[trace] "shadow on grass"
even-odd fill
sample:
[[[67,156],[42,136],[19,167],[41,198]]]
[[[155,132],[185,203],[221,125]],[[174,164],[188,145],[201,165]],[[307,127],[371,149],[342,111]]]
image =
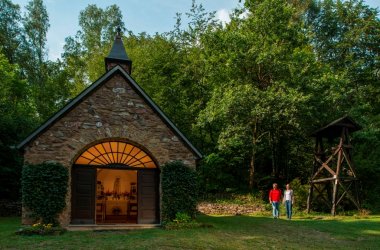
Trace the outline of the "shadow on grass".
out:
[[[212,227],[205,227],[177,230],[147,229],[116,232],[112,231],[102,232],[68,232],[62,236],[36,237],[28,237],[18,236],[13,233],[20,227],[20,218],[0,218],[0,249],[122,249],[254,249],[266,249],[271,248],[282,249],[286,248],[295,249],[324,249],[336,246],[340,249],[377,249],[380,244],[380,217],[372,216],[368,218],[340,217],[335,218],[319,216],[306,218],[302,217],[296,217],[290,221],[283,219],[275,220],[270,217],[262,216],[214,216],[200,215],[196,220],[205,225],[212,225]]]
[[[274,219],[270,217],[260,216],[212,216],[202,215],[197,219],[203,223],[208,223],[213,225],[217,228],[231,230],[242,230],[251,231],[260,232],[265,235],[271,233],[271,230],[281,233],[288,234],[297,234],[307,232],[313,233],[315,232],[328,234],[332,237],[345,238],[350,239],[355,238],[376,236],[380,236],[380,216],[352,217],[348,216],[342,217],[318,216],[302,217],[296,217],[291,220],[281,219]],[[380,237],[378,240],[380,247]]]

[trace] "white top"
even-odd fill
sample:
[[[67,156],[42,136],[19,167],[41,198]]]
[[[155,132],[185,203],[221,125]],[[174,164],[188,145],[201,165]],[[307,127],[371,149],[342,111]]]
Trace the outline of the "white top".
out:
[[[285,190],[285,200],[290,201],[292,201],[293,195],[293,190]]]

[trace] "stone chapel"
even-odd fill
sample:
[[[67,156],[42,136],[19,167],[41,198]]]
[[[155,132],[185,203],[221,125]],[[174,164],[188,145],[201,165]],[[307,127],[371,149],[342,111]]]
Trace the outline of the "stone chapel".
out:
[[[97,80],[39,127],[17,146],[23,152],[25,163],[36,164],[48,161],[53,161],[63,164],[69,171],[70,175],[66,203],[66,207],[59,217],[59,221],[62,226],[75,225],[94,225],[111,223],[122,224],[160,224],[160,166],[171,161],[180,160],[193,169],[202,155],[135,81],[131,76],[132,68],[132,63],[125,50],[119,30],[109,54],[105,59],[106,72]],[[27,222],[26,212],[23,210],[23,223]]]

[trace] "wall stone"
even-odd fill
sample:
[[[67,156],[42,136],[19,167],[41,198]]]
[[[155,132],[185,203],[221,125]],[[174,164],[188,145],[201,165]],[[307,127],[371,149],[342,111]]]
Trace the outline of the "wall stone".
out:
[[[197,208],[200,213],[212,215],[237,215],[250,214],[258,212],[262,212],[265,211],[265,208],[259,205],[239,204],[225,204],[206,202],[202,202],[198,204]]]
[[[104,140],[120,139],[143,146],[157,162],[160,167],[170,161],[179,160],[183,161],[191,167],[195,168],[197,158],[194,154],[185,144],[163,121],[143,99],[133,89],[128,81],[120,73],[116,73],[102,85],[85,98],[71,110],[53,124],[25,147],[24,152],[25,163],[36,164],[46,161],[56,161],[67,167],[71,173],[72,165],[81,152],[91,145]],[[69,225],[71,212],[71,189],[69,188],[66,199],[67,205],[60,217],[61,225]],[[69,185],[71,187],[71,177]]]

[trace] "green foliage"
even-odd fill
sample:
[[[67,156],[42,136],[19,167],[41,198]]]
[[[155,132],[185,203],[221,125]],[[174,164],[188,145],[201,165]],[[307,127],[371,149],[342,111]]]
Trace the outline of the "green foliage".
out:
[[[169,230],[175,230],[184,229],[197,228],[203,225],[199,223],[194,220],[186,213],[177,212],[174,220],[164,224],[164,229]]]
[[[364,131],[357,133],[354,138],[354,145],[357,145],[354,150],[354,158],[355,167],[359,180],[360,200],[361,204],[364,209],[369,209],[375,212],[378,212],[380,208],[380,201],[379,197],[380,191],[379,178],[380,180],[380,167],[379,163],[380,155],[380,131],[377,129],[369,128]]]
[[[0,52],[5,54],[11,63],[15,63],[17,56],[19,53],[20,29],[18,23],[21,19],[20,13],[20,9],[18,5],[14,4],[9,0],[2,0],[0,3]]]
[[[178,212],[177,214],[176,212],[175,220],[174,218],[173,222],[178,223],[187,223],[191,221],[193,219],[190,216],[185,213]]]
[[[302,211],[306,209],[308,193],[309,189],[309,185],[303,184],[301,182],[299,178],[294,178],[290,183],[291,189],[293,190],[295,199],[294,208],[295,210]]]
[[[14,200],[19,200],[20,196],[20,183],[22,160],[16,150],[10,147],[26,136],[35,125],[37,119],[34,116],[34,110],[26,98],[30,92],[26,82],[21,79],[17,65],[11,64],[8,59],[4,55],[0,53],[0,134],[0,197],[3,199]]]
[[[364,129],[354,135],[354,160],[361,183],[361,195],[364,207],[374,209],[378,207],[378,184],[380,159],[378,147],[380,120],[380,64],[380,25],[378,11],[357,0],[347,1],[328,0],[318,1],[248,0],[234,10],[229,23],[221,24],[215,18],[215,12],[206,12],[202,5],[193,1],[185,22],[179,13],[173,30],[167,33],[150,35],[144,32],[138,35],[128,32],[122,36],[129,56],[133,62],[133,77],[181,130],[206,156],[199,169],[204,192],[221,192],[227,189],[246,190],[249,186],[266,192],[267,185],[273,181],[283,182],[297,178],[304,184],[309,177],[313,159],[313,141],[308,137],[312,131],[345,114],[352,116]],[[90,4],[79,15],[80,30],[66,39],[62,60],[51,62],[46,59],[46,33],[49,27],[48,14],[42,0],[30,0],[23,17],[19,7],[8,0],[2,0],[0,6],[0,139],[5,148],[16,144],[45,119],[64,105],[104,72],[104,57],[108,54],[115,35],[116,25],[125,31],[122,14],[116,4],[103,8]],[[19,177],[18,168],[7,164],[1,176]],[[1,162],[16,162],[3,155]]]
[[[50,224],[57,225],[57,215],[63,210],[66,205],[66,201],[65,201],[68,185],[68,169],[57,163],[43,163],[36,165],[24,165],[22,172],[22,200],[24,205],[31,210],[34,216],[37,220],[41,220],[43,224]]]
[[[162,195],[162,216],[163,222],[168,222],[173,221],[176,217],[176,213],[184,213],[194,219],[196,212],[196,207],[198,199],[198,183],[197,176],[194,170],[191,169],[180,161],[175,162],[170,162],[163,166],[162,171],[161,177]]]
[[[16,233],[18,235],[30,236],[35,235],[60,235],[66,232],[66,229],[59,227],[54,227],[53,224],[47,224],[37,223],[30,226],[19,229]]]
[[[67,37],[65,42],[63,57],[66,68],[73,81],[74,79],[77,86],[74,86],[75,93],[79,93],[86,85],[96,80],[105,72],[104,65],[104,59],[108,54],[116,34],[116,28],[120,27],[123,32],[125,27],[122,17],[121,11],[119,7],[115,5],[108,6],[104,9],[98,7],[94,4],[90,4],[85,9],[80,12],[79,19],[79,24],[81,28],[74,37]]]
[[[8,146],[13,145],[22,139],[34,127],[36,122],[35,111],[27,98],[30,92],[26,81],[21,79],[18,66],[17,65],[11,64],[8,59],[4,55],[0,53],[0,114],[1,112],[0,121],[0,143]]]

